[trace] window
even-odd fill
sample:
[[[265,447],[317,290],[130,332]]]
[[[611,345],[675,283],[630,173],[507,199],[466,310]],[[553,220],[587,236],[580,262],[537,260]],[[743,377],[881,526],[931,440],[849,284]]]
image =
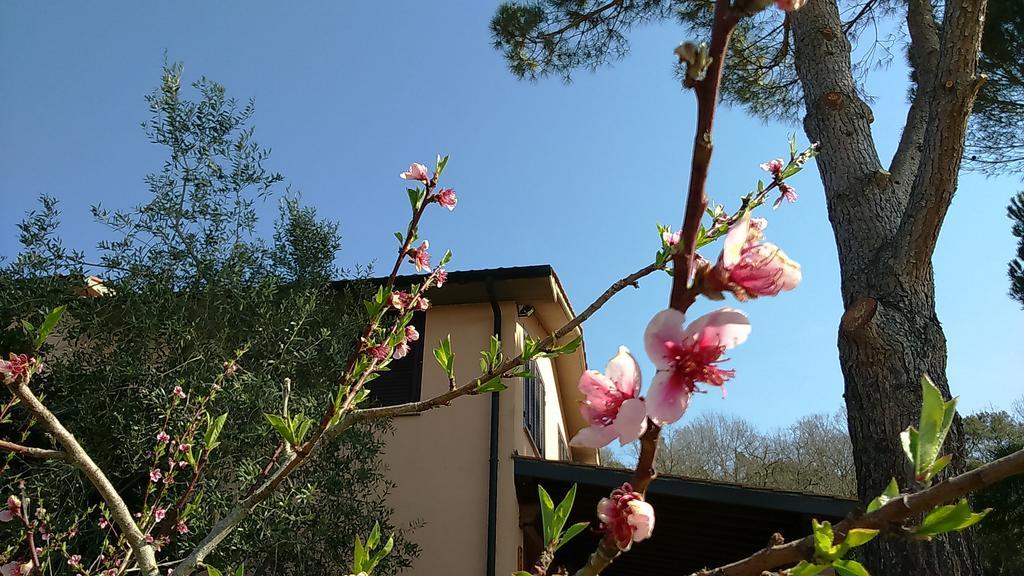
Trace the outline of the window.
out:
[[[572,460],[571,453],[563,435],[559,432],[559,460],[564,462],[568,462]]]
[[[414,326],[421,335],[421,339],[410,344],[412,349],[405,357],[391,362],[388,366],[389,370],[379,373],[378,377],[367,384],[370,393],[369,404],[373,406],[389,406],[419,401],[421,397],[421,386],[423,357],[426,313],[420,312],[414,315],[409,325]]]
[[[529,361],[526,371],[531,375],[523,377],[524,403],[524,425],[541,457],[544,457],[544,392],[543,383],[538,376],[538,370],[535,361]]]

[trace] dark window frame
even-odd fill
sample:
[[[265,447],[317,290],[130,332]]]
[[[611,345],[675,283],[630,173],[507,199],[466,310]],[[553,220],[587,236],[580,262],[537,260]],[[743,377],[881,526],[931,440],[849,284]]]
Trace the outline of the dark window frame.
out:
[[[539,375],[536,362],[531,360],[525,369],[533,376],[523,376],[524,422],[524,427],[538,452],[540,457],[545,457],[545,409],[544,384]]]
[[[426,328],[426,312],[416,312],[408,325],[415,327],[421,336],[419,340],[410,343],[411,348],[409,353],[403,358],[391,361],[388,366],[388,371],[380,372],[378,377],[367,384],[370,394],[367,404],[374,407],[392,406],[421,400],[422,390],[423,364]]]

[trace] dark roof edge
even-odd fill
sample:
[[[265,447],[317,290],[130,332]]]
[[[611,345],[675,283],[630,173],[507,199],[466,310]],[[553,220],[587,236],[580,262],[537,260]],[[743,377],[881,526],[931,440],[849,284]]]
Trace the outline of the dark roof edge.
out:
[[[764,509],[785,511],[836,518],[844,518],[858,506],[858,501],[847,498],[778,490],[666,475],[655,478],[648,489],[649,493],[704,501],[725,503]],[[613,488],[630,481],[632,471],[581,464],[514,456],[514,475],[572,483],[576,482]]]
[[[549,264],[539,265],[508,267],[448,272],[447,283],[454,284],[483,283],[489,278],[495,281],[549,277],[555,276],[554,270]],[[350,283],[363,281],[374,283],[381,283],[387,280],[387,276],[361,279],[345,279],[332,281],[331,286],[340,287]],[[421,281],[427,276],[420,274],[396,276],[396,285],[405,286]]]

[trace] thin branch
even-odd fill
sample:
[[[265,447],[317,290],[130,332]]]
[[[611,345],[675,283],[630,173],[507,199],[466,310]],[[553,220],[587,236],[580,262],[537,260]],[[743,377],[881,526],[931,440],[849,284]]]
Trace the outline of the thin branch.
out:
[[[851,529],[858,528],[876,529],[883,533],[901,533],[904,521],[925,513],[940,505],[963,497],[972,492],[999,482],[1014,475],[1024,474],[1024,449],[956,477],[951,478],[919,492],[898,497],[872,513],[842,521],[833,527],[838,543]],[[797,563],[802,560],[812,560],[814,548],[814,536],[807,536],[798,540],[765,548],[746,558],[717,568],[695,572],[689,576],[760,576],[763,572]]]
[[[385,407],[356,410],[347,417],[358,421],[423,412],[449,403],[456,398],[475,392],[479,385],[518,367],[522,362],[522,356],[520,355],[503,363],[493,370],[447,392],[426,400]],[[617,293],[628,286],[635,286],[637,281],[662,268],[658,263],[652,263],[616,281],[582,312],[539,343],[540,348],[544,348],[555,344],[558,339],[573,331],[595,313]]]
[[[36,420],[63,446],[69,462],[82,471],[102,496],[110,511],[111,517],[126,537],[139,563],[142,573],[148,576],[159,576],[153,547],[145,542],[145,537],[133,520],[130,510],[109,480],[71,433],[60,422],[39,400],[24,382],[16,381],[7,385],[9,389],[33,415]]]
[[[862,7],[858,13],[850,21],[843,25],[843,32],[847,33],[855,26],[857,22],[871,10],[877,2],[877,0],[868,0]]]
[[[34,458],[54,460],[67,461],[69,457],[65,452],[35,447],[25,446],[4,440],[0,440],[0,450],[11,452],[24,456],[30,456]]]
[[[555,37],[578,26],[584,22],[591,20],[608,10],[621,4],[624,0],[611,0],[611,1],[599,7],[588,13],[580,15],[562,27],[554,31],[543,34],[540,38],[542,40],[547,40]]]
[[[681,249],[674,254],[673,261],[674,272],[670,302],[670,307],[685,311],[687,307],[686,297],[696,249],[696,241],[701,219],[707,206],[705,188],[712,151],[712,130],[715,111],[717,107],[725,57],[731,35],[739,19],[739,14],[731,8],[728,0],[716,0],[716,4],[710,51],[711,61],[706,70],[704,80],[688,83],[694,90],[697,99],[698,115],[691,168],[691,173],[680,242]]]

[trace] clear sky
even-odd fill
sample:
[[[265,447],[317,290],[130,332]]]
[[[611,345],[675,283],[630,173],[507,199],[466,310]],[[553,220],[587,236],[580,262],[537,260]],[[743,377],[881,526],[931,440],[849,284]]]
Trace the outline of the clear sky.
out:
[[[632,34],[632,53],[614,67],[578,74],[571,85],[553,79],[534,83],[515,81],[490,43],[488,26],[496,1],[278,2],[73,3],[19,1],[0,3],[0,255],[11,256],[17,249],[15,224],[43,192],[62,199],[66,238],[72,246],[93,245],[103,231],[88,218],[89,204],[126,208],[147,198],[143,175],[159,170],[165,150],[148,143],[139,125],[149,116],[143,96],[158,85],[163,58],[183,62],[188,83],[203,74],[225,85],[238,99],[256,98],[256,139],[274,150],[268,167],[281,172],[321,214],[341,221],[343,237],[342,267],[391,260],[394,231],[404,227],[408,202],[397,174],[412,161],[431,163],[436,152],[451,154],[445,182],[457,189],[460,201],[455,213],[434,209],[421,228],[437,252],[452,248],[454,270],[548,263],[554,266],[578,311],[616,279],[648,263],[658,246],[655,222],[679,225],[693,133],[694,102],[672,77],[672,49],[688,35],[674,24],[643,27]],[[737,375],[724,402],[715,392],[691,402],[691,413],[712,409],[739,415],[765,427],[787,424],[803,414],[836,410],[842,403],[842,380],[835,346],[841,309],[835,248],[819,178],[812,166],[793,181],[801,200],[769,214],[768,238],[803,265],[804,281],[794,292],[742,305],[754,324],[750,340],[730,354]],[[1023,313],[1007,296],[1006,263],[1015,249],[1004,207],[1020,181],[964,175],[935,253],[939,313],[949,340],[950,383],[966,411],[1005,406],[1024,393]],[[794,132],[806,143],[797,125],[755,121],[738,109],[720,113],[709,190],[713,200],[734,201],[762,176],[757,164],[785,153],[787,133]],[[648,377],[653,372],[642,352],[642,332],[649,318],[667,303],[668,277],[662,275],[622,294],[585,325],[590,367],[601,369],[620,343],[637,351]],[[877,98],[873,128],[883,158],[891,158],[905,115],[906,74],[898,54],[892,68],[872,75],[868,88]]]

